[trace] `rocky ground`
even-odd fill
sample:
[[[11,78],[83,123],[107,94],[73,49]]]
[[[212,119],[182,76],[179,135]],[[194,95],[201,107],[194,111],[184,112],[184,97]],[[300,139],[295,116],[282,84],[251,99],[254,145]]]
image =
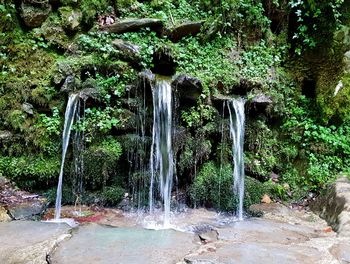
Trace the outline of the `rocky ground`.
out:
[[[120,263],[244,263],[350,263],[350,238],[345,236],[339,236],[320,218],[310,212],[293,210],[279,204],[256,205],[253,209],[264,212],[264,216],[260,218],[251,218],[244,221],[235,221],[230,217],[217,214],[211,211],[201,209],[189,210],[184,213],[174,216],[173,229],[161,230],[151,230],[143,228],[145,222],[140,219],[145,217],[130,214],[126,215],[119,211],[106,209],[102,212],[93,212],[100,217],[87,216],[93,223],[81,223],[77,228],[71,228],[63,223],[59,224],[29,221],[16,221],[0,224],[0,239],[2,243],[0,250],[0,263]]]

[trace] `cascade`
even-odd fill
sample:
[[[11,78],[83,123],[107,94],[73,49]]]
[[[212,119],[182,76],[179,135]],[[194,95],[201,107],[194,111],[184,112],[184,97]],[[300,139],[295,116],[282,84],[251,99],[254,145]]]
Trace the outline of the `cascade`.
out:
[[[172,186],[174,171],[172,141],[172,91],[170,83],[165,80],[158,80],[152,92],[153,94],[153,120],[152,139],[150,163],[151,178],[150,187],[150,200],[149,198],[150,212],[153,212],[155,193],[154,187],[155,183],[158,183],[160,195],[163,201],[164,211],[164,220],[163,222],[164,226],[169,225],[170,217],[170,205]]]
[[[55,214],[54,218],[55,220],[59,220],[60,219],[61,211],[62,189],[63,176],[65,159],[69,141],[71,132],[71,129],[73,124],[76,111],[77,110],[78,94],[71,94],[69,97],[68,102],[66,107],[65,116],[64,128],[62,138],[62,156],[61,165],[58,184],[57,191],[55,209]]]
[[[233,157],[233,163],[234,167],[233,174],[234,183],[233,187],[234,193],[238,198],[237,217],[238,215],[239,220],[243,220],[243,209],[244,187],[244,159],[243,155],[244,137],[244,133],[245,117],[244,108],[245,100],[241,98],[228,101],[228,105],[230,120],[230,134],[233,141],[232,149]]]

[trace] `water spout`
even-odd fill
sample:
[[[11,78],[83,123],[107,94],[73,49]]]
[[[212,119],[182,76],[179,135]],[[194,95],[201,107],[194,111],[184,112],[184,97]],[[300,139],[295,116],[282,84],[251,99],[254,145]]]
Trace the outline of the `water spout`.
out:
[[[71,94],[69,97],[65,113],[65,120],[63,133],[62,138],[62,156],[61,165],[57,190],[55,209],[55,214],[54,219],[56,220],[60,219],[61,213],[62,188],[63,176],[64,167],[65,159],[66,154],[70,137],[72,125],[73,125],[75,114],[77,107],[78,98],[78,94]]]
[[[172,94],[170,82],[163,80],[158,80],[153,90],[153,118],[152,141],[150,163],[151,176],[150,191],[150,199],[149,203],[150,207],[150,211],[152,214],[154,207],[154,186],[156,181],[158,182],[160,195],[163,201],[164,207],[164,219],[163,223],[166,227],[170,222],[170,205],[172,185],[174,170],[172,144]]]
[[[244,108],[245,100],[241,98],[239,99],[233,99],[228,102],[228,106],[230,118],[230,134],[233,141],[232,149],[233,155],[233,159],[234,169],[233,174],[234,182],[233,191],[234,189],[234,194],[238,196],[237,216],[239,220],[243,220],[243,210],[244,188],[244,159],[243,155],[244,137],[244,133],[245,117]]]

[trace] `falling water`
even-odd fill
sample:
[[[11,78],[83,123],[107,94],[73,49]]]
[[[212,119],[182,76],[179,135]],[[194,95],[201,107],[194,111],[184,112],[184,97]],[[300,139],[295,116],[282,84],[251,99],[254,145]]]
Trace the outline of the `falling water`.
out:
[[[150,163],[151,176],[150,193],[150,212],[153,212],[154,202],[154,185],[157,180],[158,182],[160,195],[164,203],[164,226],[169,225],[170,213],[170,206],[172,183],[174,171],[173,164],[172,138],[172,96],[171,85],[166,80],[158,80],[153,90],[153,116],[154,114],[153,122],[152,141]]]
[[[62,156],[61,165],[57,190],[57,192],[55,210],[55,217],[54,215],[55,220],[56,220],[60,219],[61,209],[62,189],[63,175],[65,158],[71,132],[72,125],[74,120],[75,114],[77,107],[78,98],[78,94],[71,94],[69,97],[66,109],[65,116],[65,120],[63,133],[62,138]]]
[[[245,100],[240,98],[241,99],[233,99],[228,102],[228,106],[230,118],[230,134],[233,141],[232,152],[233,150],[233,159],[234,169],[233,173],[234,183],[234,192],[238,197],[238,202],[237,215],[239,220],[243,220],[243,208],[244,186],[244,160],[243,156],[244,134],[244,129],[245,119],[244,108]],[[232,114],[232,108],[235,111]]]

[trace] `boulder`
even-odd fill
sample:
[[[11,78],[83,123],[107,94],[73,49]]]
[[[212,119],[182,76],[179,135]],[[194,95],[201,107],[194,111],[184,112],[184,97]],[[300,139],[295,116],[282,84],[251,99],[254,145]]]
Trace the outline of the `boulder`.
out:
[[[99,95],[100,95],[97,89],[93,87],[89,88],[85,88],[79,92],[79,97],[84,100],[86,100],[90,98],[93,99],[98,99]]]
[[[247,105],[249,112],[250,115],[253,116],[261,114],[266,114],[270,111],[269,110],[273,103],[271,96],[266,95],[262,93],[259,93],[255,95],[254,96],[247,104]]]
[[[314,211],[319,214],[321,218],[325,219],[330,226],[341,236],[350,236],[350,181],[345,175],[341,175],[334,184],[332,184],[324,194],[319,196],[314,202],[310,204],[310,208]]]
[[[52,9],[51,5],[47,3],[44,3],[38,6],[36,6],[29,4],[23,2],[21,5],[21,11],[20,15],[24,22],[26,26],[31,28],[40,27],[45,20],[46,20],[50,13]]]
[[[134,56],[139,55],[140,51],[140,47],[136,45],[126,41],[120,39],[116,39],[112,41],[112,43],[115,48],[129,56]]]
[[[194,22],[187,22],[174,27],[171,30],[170,28],[169,38],[171,41],[176,42],[187,36],[194,36],[200,33],[203,22],[201,21],[196,21]]]
[[[117,20],[114,24],[106,25],[102,26],[101,29],[108,32],[113,33],[121,34],[121,33],[138,31],[144,28],[149,28],[155,31],[160,32],[163,30],[163,23],[162,21],[158,19],[144,18],[140,19],[134,18],[129,18],[131,19],[126,19],[118,21]]]
[[[22,106],[22,110],[26,113],[30,115],[33,115],[34,114],[33,109],[34,109],[33,105],[32,105],[28,103],[23,103]]]
[[[30,219],[35,216],[37,215],[41,215],[44,211],[46,207],[46,199],[39,199],[37,198],[32,200],[30,199],[27,201],[22,201],[19,203],[8,205],[8,211],[12,218],[16,220]]]
[[[153,63],[154,67],[152,69],[153,72],[161,75],[170,76],[174,75],[176,71],[177,63],[173,54],[173,53],[170,48],[166,46],[162,46],[157,49],[153,54]]]
[[[179,94],[180,98],[180,101],[190,103],[196,103],[197,99],[201,95],[203,87],[201,81],[197,78],[182,74],[178,76],[177,76],[172,83],[172,87],[176,89]]]
[[[218,240],[218,235],[219,235],[217,230],[210,230],[212,231],[208,231],[204,233],[199,234],[199,238],[206,243],[213,242]]]
[[[6,208],[8,213],[13,219],[18,220],[25,219],[29,219],[37,215],[42,214],[46,207],[47,202],[45,198],[41,198],[39,195],[33,194],[20,190],[13,185],[9,180],[3,177],[0,177],[0,205]]]
[[[82,19],[83,16],[81,11],[75,10],[69,7],[63,7],[59,9],[59,12],[62,20],[62,24],[64,28],[68,31],[77,31],[80,27]]]

